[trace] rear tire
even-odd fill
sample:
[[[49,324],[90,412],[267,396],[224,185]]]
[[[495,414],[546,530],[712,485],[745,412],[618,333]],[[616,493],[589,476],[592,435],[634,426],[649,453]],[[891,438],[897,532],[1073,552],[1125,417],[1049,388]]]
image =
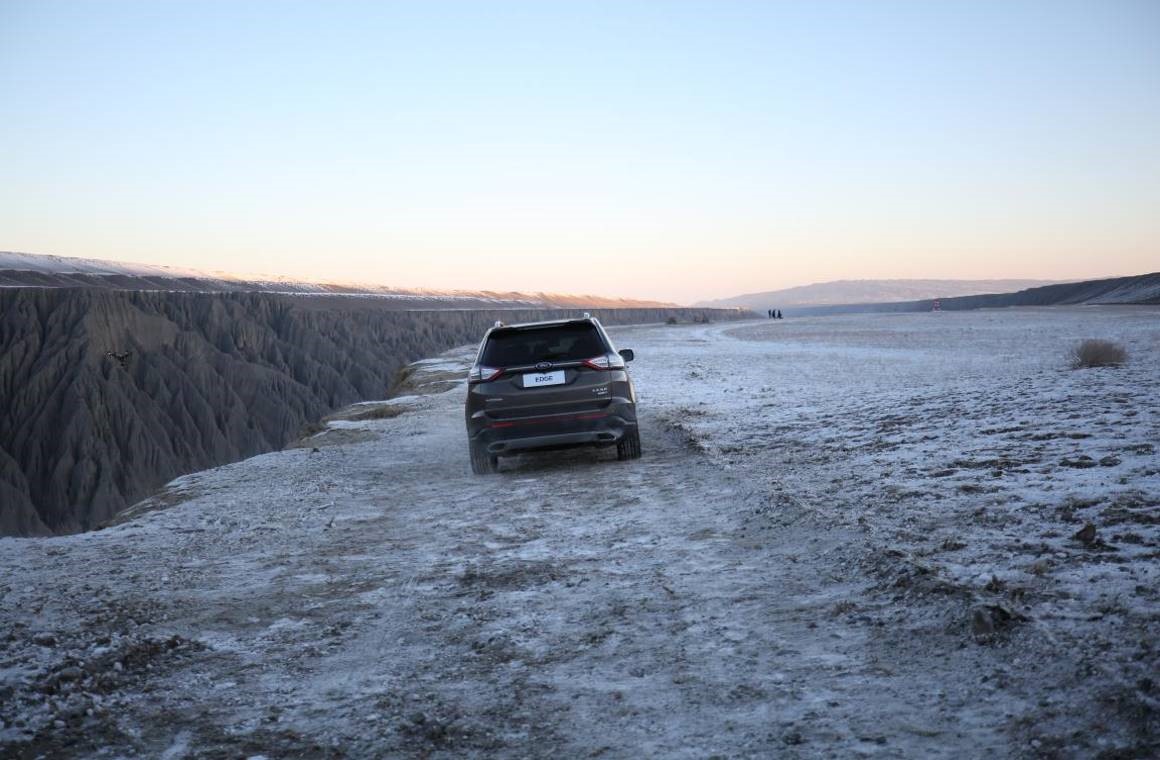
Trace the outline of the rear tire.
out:
[[[493,455],[489,454],[485,447],[476,443],[469,443],[470,456],[472,472],[477,475],[491,474],[498,471],[498,457]]]
[[[642,453],[639,433],[636,429],[624,435],[617,444],[617,457],[620,461],[640,458]]]

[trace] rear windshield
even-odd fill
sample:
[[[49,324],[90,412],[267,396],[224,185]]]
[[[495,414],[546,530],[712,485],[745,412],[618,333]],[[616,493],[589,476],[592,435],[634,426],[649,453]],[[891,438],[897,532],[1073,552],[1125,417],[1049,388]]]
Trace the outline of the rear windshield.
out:
[[[595,326],[590,323],[580,322],[552,326],[511,330],[496,330],[489,337],[481,358],[481,364],[491,367],[503,367],[535,364],[544,361],[556,362],[588,359],[605,354],[608,350]]]

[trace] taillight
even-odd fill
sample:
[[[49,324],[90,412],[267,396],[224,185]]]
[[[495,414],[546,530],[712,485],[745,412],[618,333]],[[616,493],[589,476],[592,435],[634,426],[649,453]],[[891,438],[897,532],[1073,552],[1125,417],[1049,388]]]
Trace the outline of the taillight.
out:
[[[623,358],[618,354],[614,353],[611,353],[586,360],[582,363],[587,367],[598,370],[605,370],[622,369],[626,366]]]
[[[495,379],[503,374],[503,369],[490,367],[479,365],[475,365],[470,370],[468,376],[468,383],[474,383],[487,382]]]

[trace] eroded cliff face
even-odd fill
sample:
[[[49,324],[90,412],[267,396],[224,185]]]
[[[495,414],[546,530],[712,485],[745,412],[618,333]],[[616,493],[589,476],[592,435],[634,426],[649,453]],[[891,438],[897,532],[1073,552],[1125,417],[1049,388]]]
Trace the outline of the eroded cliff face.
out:
[[[349,402],[385,397],[398,370],[409,361],[476,340],[494,320],[525,321],[577,313],[540,311],[402,311],[377,308],[371,299],[321,299],[258,293],[235,294],[19,288],[0,290],[0,535],[39,535],[90,530],[180,474],[211,467],[281,447],[298,436],[304,425]],[[730,318],[737,312],[669,309],[593,310],[607,324],[664,321],[668,316]]]

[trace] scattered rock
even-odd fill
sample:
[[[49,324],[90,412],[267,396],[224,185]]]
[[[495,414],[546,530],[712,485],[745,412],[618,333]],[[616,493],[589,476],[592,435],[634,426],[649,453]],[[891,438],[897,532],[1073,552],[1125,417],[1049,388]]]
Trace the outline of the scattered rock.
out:
[[[993,634],[995,630],[994,623],[990,615],[985,608],[976,608],[971,611],[971,630],[976,639],[984,638]]]
[[[85,699],[79,695],[75,695],[65,702],[56,713],[57,718],[67,721],[77,721],[83,719],[86,715],[88,711],[88,705]]]
[[[61,669],[57,674],[56,677],[58,681],[63,682],[76,681],[81,679],[85,672],[79,667],[72,666]]]
[[[1099,460],[1099,465],[1105,467],[1113,467],[1118,465],[1122,462],[1120,459],[1112,455],[1108,455]]]
[[[57,641],[56,637],[52,633],[42,632],[33,635],[32,642],[37,645],[47,647],[52,647],[56,645]]]
[[[972,633],[978,642],[986,641],[997,632],[1019,622],[1023,622],[1027,620],[1025,616],[1003,605],[997,604],[988,604],[974,607],[971,611],[970,620]]]
[[[1095,468],[1098,464],[1094,459],[1086,455],[1081,455],[1074,458],[1063,458],[1060,462],[1061,466],[1079,469]]]
[[[1096,539],[1097,533],[1095,525],[1091,523],[1088,523],[1071,537],[1087,545],[1092,544]]]

